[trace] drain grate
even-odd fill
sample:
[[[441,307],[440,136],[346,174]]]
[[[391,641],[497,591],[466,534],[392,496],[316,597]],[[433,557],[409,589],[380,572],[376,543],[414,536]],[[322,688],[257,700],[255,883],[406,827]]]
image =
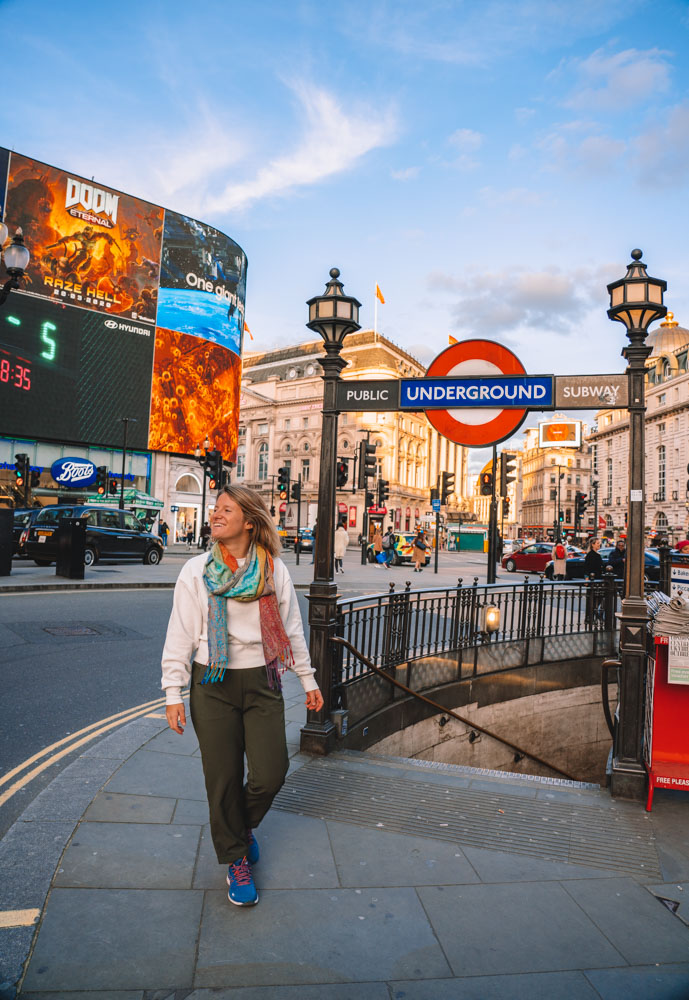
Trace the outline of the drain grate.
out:
[[[652,839],[652,828],[644,817],[623,813],[617,808],[529,799],[500,790],[485,791],[404,778],[383,776],[354,769],[342,760],[326,759],[308,763],[290,775],[274,804],[285,811],[438,840],[620,872],[647,879],[660,877],[659,861]]]

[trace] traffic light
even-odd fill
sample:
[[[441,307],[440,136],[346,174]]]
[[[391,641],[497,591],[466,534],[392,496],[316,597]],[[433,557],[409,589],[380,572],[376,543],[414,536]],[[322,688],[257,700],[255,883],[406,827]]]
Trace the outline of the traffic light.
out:
[[[30,461],[28,455],[23,453],[15,455],[14,471],[15,477],[15,485],[18,487],[22,487],[26,485],[28,477],[28,473],[30,468]]]
[[[389,498],[389,481],[381,479],[379,480],[377,485],[378,501],[378,506],[381,507],[385,505],[385,501]]]
[[[366,490],[365,493],[365,507],[367,510],[375,505],[375,498],[373,492]]]
[[[109,484],[109,493],[112,495],[116,495],[119,490],[119,485],[116,479],[110,477]]]
[[[500,472],[500,493],[503,497],[507,496],[508,488],[509,483],[515,481],[516,475],[516,463],[517,457],[515,453],[501,453]]]
[[[440,494],[438,487],[437,486],[430,489],[430,500],[431,504],[434,500],[439,500]]]
[[[447,504],[448,498],[454,492],[455,486],[455,474],[445,471],[441,472],[440,496],[441,504]]]
[[[376,449],[375,445],[366,440],[362,440],[359,445],[358,489],[366,490],[368,478],[375,476],[376,470],[376,462],[375,457]]]
[[[504,497],[502,501],[502,517],[506,520],[509,516],[510,501],[508,497]]]
[[[221,472],[220,485],[222,487],[229,485],[231,480],[231,470],[223,468]]]
[[[39,470],[35,469],[30,471],[30,480],[31,488],[34,489],[39,486],[40,482],[40,474]]]
[[[209,486],[211,490],[220,488],[222,482],[223,472],[223,460],[222,453],[216,449],[207,453],[206,462],[206,467],[209,477]]]
[[[575,512],[578,519],[582,518],[588,505],[587,495],[577,490],[575,500]]]
[[[291,496],[292,500],[299,501],[301,498],[301,483],[297,480],[292,484],[291,489]]]
[[[492,472],[482,472],[480,475],[480,495],[492,495],[493,487],[493,476]]]
[[[336,484],[338,489],[342,489],[347,484],[349,467],[347,461],[341,459],[337,462],[336,471]]]
[[[277,489],[281,499],[286,500],[289,494],[290,474],[290,466],[278,468],[278,478]]]
[[[564,521],[564,514],[563,510],[560,509],[559,514],[559,522],[562,524]]]
[[[108,469],[105,465],[97,468],[96,484],[96,490],[99,495],[103,495],[106,493],[108,486]]]

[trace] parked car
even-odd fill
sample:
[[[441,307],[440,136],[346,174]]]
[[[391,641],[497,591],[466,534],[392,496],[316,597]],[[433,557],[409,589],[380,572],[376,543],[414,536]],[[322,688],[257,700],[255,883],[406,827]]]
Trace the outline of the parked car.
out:
[[[25,554],[40,566],[48,566],[57,558],[57,545],[56,532],[62,520],[69,517],[85,518],[86,522],[85,555],[84,566],[92,566],[101,559],[114,561],[127,560],[140,560],[147,564],[156,564],[161,561],[164,549],[160,538],[146,530],[145,526],[130,512],[113,508],[84,505],[50,505],[43,508],[22,533],[22,544]]]
[[[304,528],[299,530],[299,535],[294,544],[295,551],[304,552],[309,552],[313,551],[314,541],[312,529]]]
[[[645,549],[645,575],[648,580],[658,581],[660,576],[659,556],[656,549]],[[585,553],[580,553],[566,560],[566,579],[580,579],[585,576],[584,569]],[[611,554],[614,550],[614,547],[599,548],[599,554],[603,560],[604,572]],[[545,576],[549,579],[553,579],[553,565],[551,560],[545,568]],[[617,577],[621,575],[616,572]]]
[[[416,537],[416,532],[397,532],[395,535],[395,545],[391,562],[392,565],[398,565],[412,562],[413,541]],[[371,564],[375,559],[375,554],[372,541],[367,548],[367,559]],[[429,564],[431,560],[431,550],[430,543],[427,539],[427,547],[425,557],[425,565]]]
[[[543,572],[548,564],[552,559],[553,543],[547,542],[535,542],[502,557],[501,566],[509,572]],[[581,550],[573,546],[566,546],[568,554],[581,553]]]
[[[21,538],[24,531],[28,525],[39,513],[41,509],[40,507],[32,508],[15,508],[13,515],[13,544],[12,555],[21,557],[25,555],[21,546]]]

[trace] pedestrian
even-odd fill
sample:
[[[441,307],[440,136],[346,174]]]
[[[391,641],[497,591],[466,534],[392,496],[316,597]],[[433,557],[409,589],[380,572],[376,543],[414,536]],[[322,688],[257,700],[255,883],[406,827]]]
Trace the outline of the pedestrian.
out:
[[[194,529],[191,525],[187,531],[186,538],[187,548],[191,549],[193,544],[194,538]]]
[[[316,542],[317,534],[317,530],[318,524],[317,520],[313,523],[312,532],[312,565],[315,561]]]
[[[372,541],[373,554],[375,562],[379,566],[384,565],[387,560],[382,558],[383,548],[383,536],[381,532],[380,526],[376,524]]]
[[[159,523],[159,533],[163,546],[167,547],[168,543],[169,527],[165,521],[161,520]]]
[[[280,676],[288,667],[297,674],[306,693],[306,708],[318,712],[324,705],[308,655],[295,589],[283,561],[279,558],[280,540],[266,505],[258,493],[240,484],[221,487],[212,516],[212,548],[186,562],[178,578],[162,659],[162,686],[166,693],[166,717],[171,729],[182,736],[187,721],[181,691],[189,682],[191,718],[199,742],[209,807],[211,836],[219,864],[227,865],[228,899],[237,906],[251,906],[259,901],[251,870],[260,856],[254,832],[283,784],[288,768],[283,697]],[[247,779],[244,785],[244,755],[247,759]]]
[[[204,522],[200,532],[200,538],[199,540],[200,546],[205,552],[207,549],[210,541],[211,535],[211,530],[210,526],[208,522]]]
[[[428,547],[423,529],[419,528],[413,541],[412,560],[414,563],[414,572],[421,572],[426,559],[426,552]]]
[[[625,575],[625,560],[626,558],[625,543],[623,539],[619,539],[615,547],[611,552],[608,558],[608,565],[612,567],[615,577],[622,579]]]
[[[584,561],[584,574],[587,579],[592,576],[596,579],[601,579],[603,575],[603,560],[599,553],[600,545],[600,539],[594,537],[590,542]]]
[[[562,580],[566,579],[566,564],[567,552],[563,543],[560,541],[554,545],[552,550],[553,564],[553,579],[558,580]]]
[[[382,541],[382,549],[385,560],[383,564],[388,571],[395,555],[396,537],[394,533],[393,527],[391,524],[383,536]]]
[[[334,541],[335,572],[339,571],[344,574],[343,565],[343,559],[347,549],[349,541],[348,533],[343,523],[340,522],[335,532]]]

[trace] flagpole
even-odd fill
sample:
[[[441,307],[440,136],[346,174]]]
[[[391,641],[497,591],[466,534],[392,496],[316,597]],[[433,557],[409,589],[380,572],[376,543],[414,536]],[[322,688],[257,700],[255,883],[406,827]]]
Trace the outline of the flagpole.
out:
[[[376,341],[377,337],[378,308],[378,287],[377,282],[374,291],[374,341]]]

